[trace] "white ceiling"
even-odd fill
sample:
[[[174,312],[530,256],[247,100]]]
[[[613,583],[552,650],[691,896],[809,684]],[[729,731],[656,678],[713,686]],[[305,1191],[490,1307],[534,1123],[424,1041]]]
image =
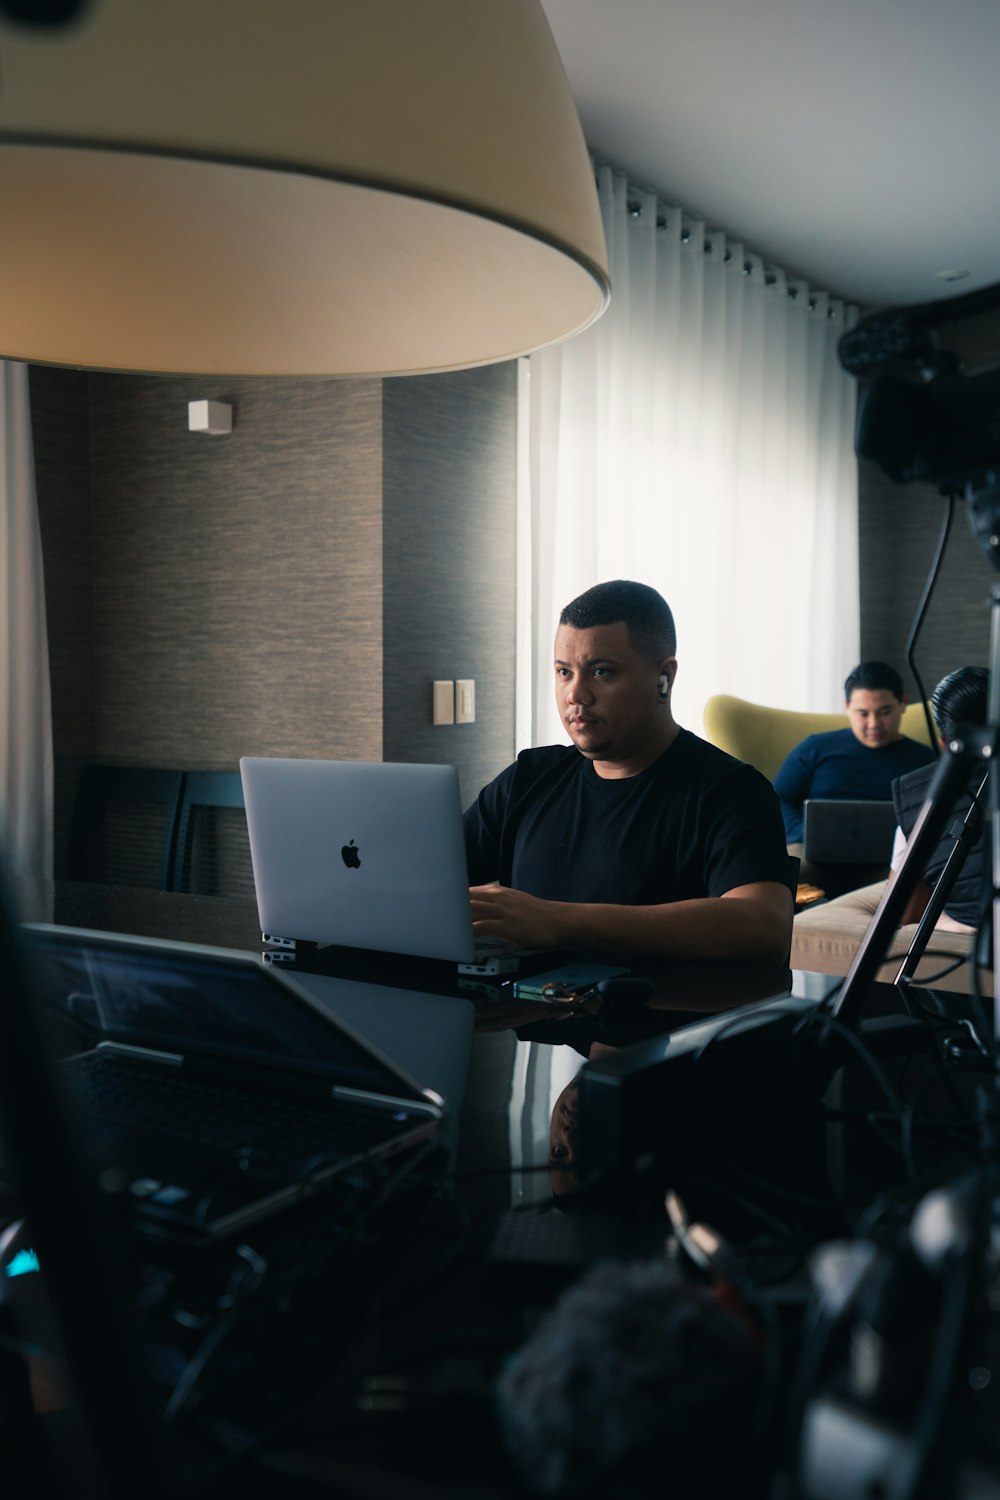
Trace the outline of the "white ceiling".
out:
[[[964,293],[1000,280],[1000,0],[542,0],[563,59],[591,150],[626,170],[633,180],[721,229],[784,268],[863,306],[917,302]],[[969,273],[960,281],[937,278],[950,270]]]

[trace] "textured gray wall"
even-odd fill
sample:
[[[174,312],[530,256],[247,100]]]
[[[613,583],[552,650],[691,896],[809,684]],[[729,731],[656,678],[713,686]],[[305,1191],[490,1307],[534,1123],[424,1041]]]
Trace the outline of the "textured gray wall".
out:
[[[483,784],[513,759],[515,644],[515,478],[516,364],[510,363],[454,374],[384,382],[384,658],[383,759],[456,764],[464,803],[470,802]],[[473,678],[476,682],[476,722],[470,725],[432,726],[430,708],[433,679]]]
[[[468,798],[513,752],[515,366],[454,374],[393,381],[194,380],[32,369],[31,384],[52,664],[57,780],[57,871],[61,862],[78,765],[86,760],[210,769],[233,768],[244,753],[456,763]],[[435,676],[475,676],[480,690],[475,725],[431,729],[430,684]],[[225,399],[234,406],[234,433],[222,438],[187,432],[187,401]]]
[[[928,485],[895,485],[871,462],[860,465],[860,572],[862,657],[891,661],[903,673],[911,696],[916,696],[916,685],[906,667],[904,649],[937,544],[946,501]],[[972,536],[964,503],[958,502],[939,579],[917,642],[915,656],[917,669],[928,694],[945,674],[965,664],[988,665],[990,628],[989,594],[997,573]]]
[[[96,758],[175,766],[233,769],[242,753],[378,758],[381,737],[381,391],[379,382],[235,381],[226,385],[171,377],[91,376],[91,476],[94,529]],[[214,437],[187,431],[187,401],[202,397],[232,401],[235,428],[230,436]]]

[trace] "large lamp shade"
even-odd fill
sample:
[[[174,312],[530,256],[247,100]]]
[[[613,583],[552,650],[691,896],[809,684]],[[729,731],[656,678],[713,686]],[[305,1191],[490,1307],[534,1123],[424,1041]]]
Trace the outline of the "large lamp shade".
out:
[[[0,357],[111,370],[246,375],[392,374],[451,369],[510,358],[581,330],[604,309],[609,287],[605,246],[592,170],[565,74],[539,0],[89,0],[69,24],[39,28],[0,19]]]

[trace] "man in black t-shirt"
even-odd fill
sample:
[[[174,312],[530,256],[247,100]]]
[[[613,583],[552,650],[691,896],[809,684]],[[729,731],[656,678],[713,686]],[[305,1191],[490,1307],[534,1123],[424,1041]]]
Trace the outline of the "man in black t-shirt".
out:
[[[522,947],[584,948],[590,951],[681,958],[752,958],[784,962],[790,945],[795,865],[787,856],[778,799],[763,775],[676,725],[669,699],[677,668],[674,625],[668,605],[656,591],[642,584],[620,581],[596,585],[563,609],[555,643],[555,698],[573,745],[528,750],[486,787],[464,816],[474,927],[478,936],[501,938]]]

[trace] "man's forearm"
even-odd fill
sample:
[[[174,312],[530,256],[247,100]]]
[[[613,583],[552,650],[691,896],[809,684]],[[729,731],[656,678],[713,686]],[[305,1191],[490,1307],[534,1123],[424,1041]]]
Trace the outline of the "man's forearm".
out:
[[[474,923],[478,934],[503,938],[522,946],[564,947],[602,952],[678,958],[739,958],[786,962],[790,944],[793,901],[788,889],[770,882],[743,888],[720,897],[649,906],[543,901],[503,887],[472,891]]]
[[[566,935],[556,945],[680,958],[745,958],[784,962],[790,947],[792,903],[789,894],[787,919],[777,912],[757,910],[752,903],[720,898],[705,898],[653,907],[558,903],[557,926]]]

